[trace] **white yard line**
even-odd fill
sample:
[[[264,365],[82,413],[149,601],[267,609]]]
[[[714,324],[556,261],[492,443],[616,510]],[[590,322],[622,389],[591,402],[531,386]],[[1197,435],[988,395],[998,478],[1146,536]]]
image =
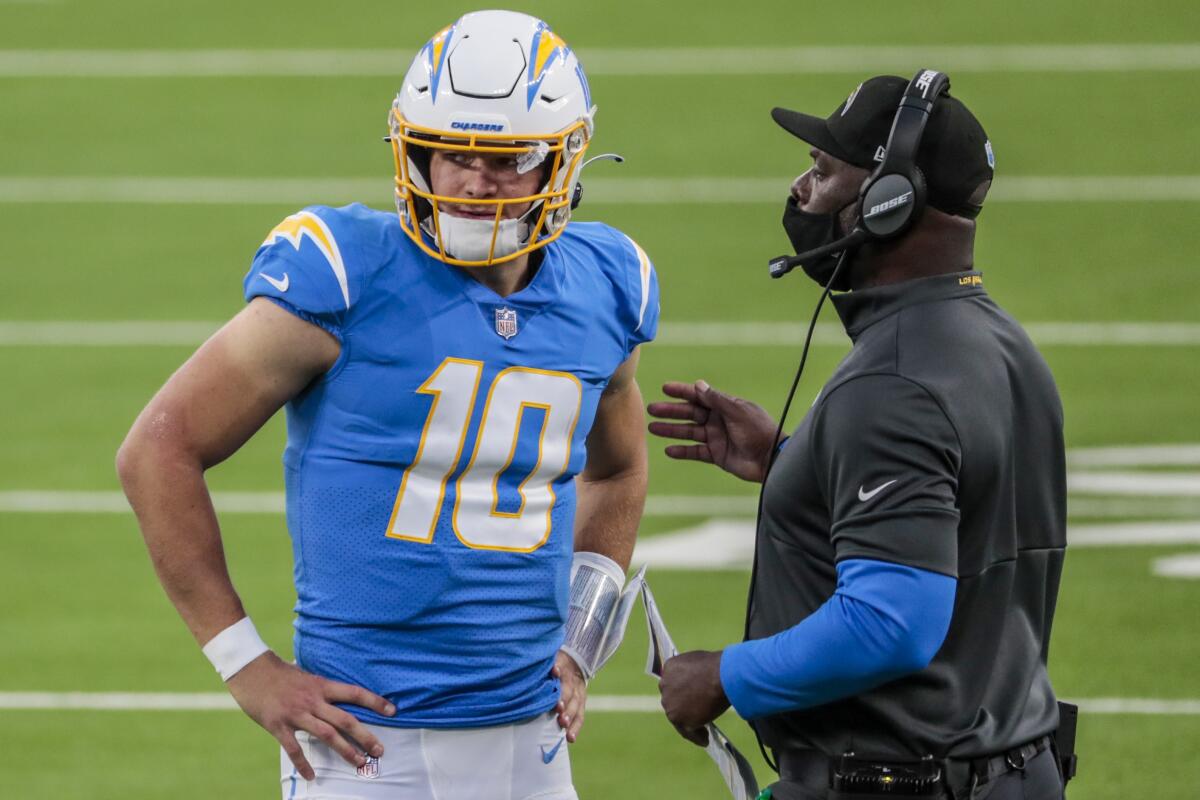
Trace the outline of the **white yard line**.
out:
[[[66,346],[70,347],[123,346],[197,346],[223,324],[216,321],[9,321],[0,321],[0,346]],[[1200,323],[1182,322],[1031,322],[1023,326],[1039,345],[1083,347],[1108,346],[1200,346]],[[784,322],[697,322],[676,321],[663,323],[652,347],[795,347],[803,342],[806,326],[800,323]],[[823,346],[849,347],[849,340],[838,323],[820,323],[814,335],[814,343]]]
[[[755,535],[754,520],[747,517],[717,517],[681,530],[639,539],[631,562],[637,565],[648,564],[652,570],[715,570],[742,569],[751,565]],[[1069,525],[1067,535],[1068,548],[1084,548],[1171,545],[1192,545],[1200,543],[1200,519],[1181,521],[1148,521],[1112,524]],[[1190,562],[1181,566],[1176,564],[1177,570],[1191,569]]]
[[[98,692],[0,692],[0,710],[81,711],[235,711],[239,708],[231,696],[226,692],[173,693]],[[1200,699],[1115,698],[1071,698],[1084,712],[1090,714],[1130,714],[1172,716],[1200,714]],[[587,705],[588,712],[647,713],[662,713],[659,698],[655,695],[595,695],[588,698]]]
[[[360,201],[388,207],[389,182],[386,175],[371,178],[102,176],[34,176],[0,176],[0,203],[81,203],[299,206],[317,203],[336,205]],[[585,180],[585,197],[589,204],[653,205],[780,204],[794,176],[751,178],[722,176],[673,178],[671,177],[590,177]],[[1005,176],[998,180],[988,196],[988,203],[1032,202],[1075,203],[1085,202],[1118,203],[1165,201],[1200,201],[1200,175]]]
[[[122,492],[112,491],[0,490],[0,513],[55,513],[122,514],[131,512]],[[1072,496],[1067,506],[1074,518],[1189,517],[1200,515],[1200,504],[1195,496],[1148,498],[1079,498]],[[754,496],[690,495],[652,495],[646,500],[645,517],[693,516],[700,517],[753,517],[757,502]],[[286,508],[282,492],[217,492],[212,494],[217,511],[221,513],[282,514]]]
[[[1104,495],[1123,495],[1147,497],[1166,497],[1171,496],[1200,497],[1200,473],[1190,472],[1069,472],[1068,477],[1068,491],[1077,494]]]
[[[1152,572],[1156,575],[1164,577],[1192,579],[1200,578],[1200,554],[1190,553],[1156,559],[1152,566]]]
[[[1161,445],[1139,445],[1074,448],[1068,454],[1068,464],[1077,467],[1111,467],[1120,466],[1127,467],[1150,466],[1200,466],[1200,444],[1165,444]]]
[[[1055,322],[1028,322],[1023,326],[1038,345],[1090,346],[1135,346],[1154,345],[1191,346],[1200,344],[1200,323],[1180,322]],[[651,346],[732,347],[795,346],[803,343],[807,325],[797,322],[679,322],[663,322],[659,335]],[[849,341],[841,325],[836,323],[819,323],[813,337],[814,344],[848,346]]]
[[[17,490],[13,491],[0,491],[0,513],[86,513],[91,514],[130,513],[130,508],[123,494],[118,491],[50,491]],[[682,496],[658,495],[647,498],[646,516],[707,516],[729,514],[753,516],[756,506],[756,498],[752,496]],[[212,493],[215,508],[222,513],[258,513],[279,514],[285,511],[285,498],[283,492],[229,492],[217,491]]]
[[[712,76],[868,73],[910,69],[913,63],[933,63],[953,74],[972,72],[1074,72],[1185,71],[1200,69],[1200,43],[1170,44],[1089,44],[890,46],[869,45],[780,47],[581,48],[578,52],[590,76]],[[0,50],[0,77],[126,78],[276,76],[375,76],[395,78],[402,75],[419,41],[389,49],[321,50]]]

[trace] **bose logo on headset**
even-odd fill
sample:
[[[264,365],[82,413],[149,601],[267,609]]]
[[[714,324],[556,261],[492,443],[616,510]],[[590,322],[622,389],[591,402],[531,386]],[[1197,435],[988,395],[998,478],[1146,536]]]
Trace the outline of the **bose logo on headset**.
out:
[[[915,86],[922,91],[922,98],[927,98],[927,94],[933,79],[938,73],[936,70],[926,70],[916,79]]]
[[[864,218],[872,218],[906,204],[912,201],[913,196],[913,192],[909,191],[878,204],[874,205],[864,216]]]

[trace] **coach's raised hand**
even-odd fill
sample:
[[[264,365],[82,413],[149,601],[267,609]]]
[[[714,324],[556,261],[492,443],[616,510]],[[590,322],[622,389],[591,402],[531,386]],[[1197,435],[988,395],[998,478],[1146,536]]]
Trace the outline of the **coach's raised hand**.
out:
[[[306,780],[315,780],[315,774],[296,738],[296,732],[303,730],[323,741],[355,768],[365,763],[364,752],[376,757],[383,755],[383,746],[358,719],[333,704],[346,703],[370,709],[381,715],[391,716],[396,710],[386,699],[363,688],[318,677],[284,662],[270,651],[255,659],[227,681],[229,690],[244,711],[277,739],[300,775]]]
[[[669,444],[664,451],[671,459],[696,460],[714,464],[736,476],[748,481],[762,482],[778,425],[767,412],[755,403],[717,391],[701,379],[693,383],[667,382],[662,387],[664,393],[683,402],[656,402],[648,405],[649,414],[662,420],[686,420],[682,422],[652,421],[647,428],[652,434],[665,438],[698,442],[691,445]]]

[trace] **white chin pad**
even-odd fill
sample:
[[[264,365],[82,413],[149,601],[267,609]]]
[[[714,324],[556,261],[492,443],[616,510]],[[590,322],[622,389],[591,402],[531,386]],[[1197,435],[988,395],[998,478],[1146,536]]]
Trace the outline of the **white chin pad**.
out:
[[[522,223],[516,219],[500,220],[498,233],[494,219],[470,219],[438,211],[438,223],[445,252],[455,258],[466,261],[486,261],[490,258],[498,258],[510,255],[520,249]],[[493,236],[495,234],[495,245],[492,249]]]
[[[571,573],[569,607],[565,639],[562,649],[572,657],[589,680],[600,667],[601,650],[610,621],[615,614],[625,578],[624,571],[612,560],[597,553],[580,551],[575,553]]]

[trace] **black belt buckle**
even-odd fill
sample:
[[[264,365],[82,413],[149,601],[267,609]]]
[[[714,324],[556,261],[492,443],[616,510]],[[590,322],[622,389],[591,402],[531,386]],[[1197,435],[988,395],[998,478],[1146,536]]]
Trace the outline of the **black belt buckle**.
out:
[[[858,757],[853,753],[844,753],[832,767],[830,779],[830,800],[863,800],[867,798],[889,797],[944,798],[943,769],[931,754],[914,761],[907,761]]]

